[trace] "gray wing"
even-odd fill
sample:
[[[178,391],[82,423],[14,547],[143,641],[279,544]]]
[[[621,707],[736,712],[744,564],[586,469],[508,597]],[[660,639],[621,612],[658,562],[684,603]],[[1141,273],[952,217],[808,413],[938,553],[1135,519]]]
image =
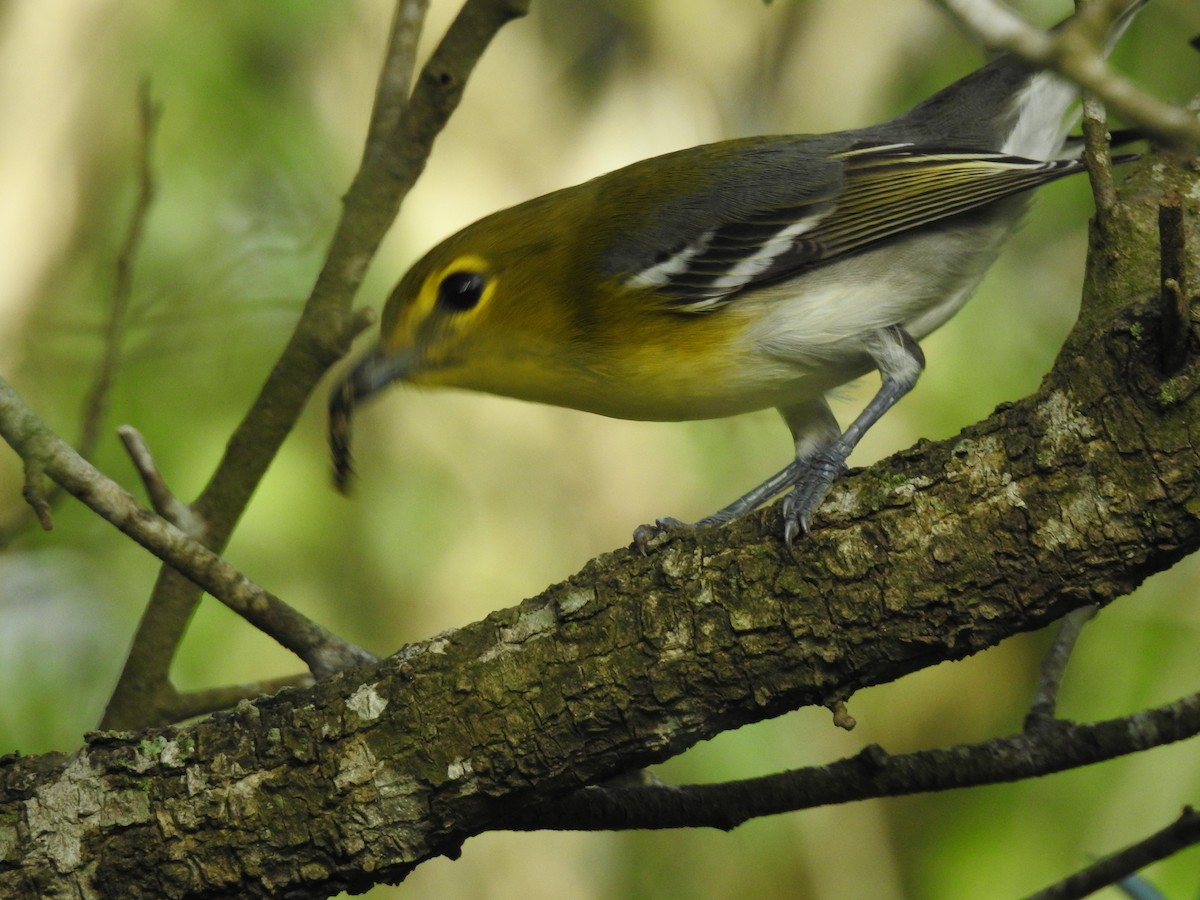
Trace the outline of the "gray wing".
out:
[[[775,167],[757,172],[757,184],[744,184],[745,173],[735,170],[733,184],[717,179],[719,186],[708,198],[683,198],[684,209],[664,209],[664,217],[682,224],[682,233],[660,243],[661,252],[641,265],[625,269],[625,281],[630,287],[652,289],[664,306],[682,312],[703,313],[729,303],[745,291],[792,276],[866,248],[889,237],[938,222],[1037,187],[1083,168],[1078,160],[1035,161],[1001,154],[891,144],[857,147],[814,159],[811,151],[792,160],[807,171]],[[787,194],[788,180],[798,188]]]

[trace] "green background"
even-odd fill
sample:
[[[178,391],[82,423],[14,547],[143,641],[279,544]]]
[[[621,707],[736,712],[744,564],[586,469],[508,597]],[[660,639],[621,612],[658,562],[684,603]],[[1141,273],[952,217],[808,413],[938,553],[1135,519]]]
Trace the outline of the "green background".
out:
[[[136,492],[140,489],[111,429],[125,421],[141,429],[179,496],[194,497],[285,342],[315,273],[358,156],[391,7],[385,0],[190,0],[14,0],[0,7],[0,373],[64,437],[76,438],[82,401],[101,353],[117,254],[134,203],[138,81],[146,76],[164,113],[154,158],[161,185],[137,267],[130,322],[98,466]],[[380,654],[512,604],[628,539],[633,526],[664,514],[697,519],[778,469],[791,453],[786,430],[773,412],[707,423],[634,424],[481,396],[395,390],[361,413],[356,430],[359,483],[348,501],[331,490],[324,435],[324,389],[272,467],[226,556],[251,577],[334,630]],[[837,130],[889,117],[977,65],[981,53],[922,0],[661,0],[541,0],[530,17],[506,28],[487,55],[371,272],[359,301],[377,308],[406,265],[439,238],[487,212],[659,152],[749,133]],[[1168,822],[1197,795],[1200,767],[1194,742],[1030,783],[813,810],[753,822],[728,835],[705,831],[619,835],[493,834],[470,840],[460,860],[425,864],[401,888],[377,888],[369,896],[421,898],[987,898],[1023,895]],[[70,749],[98,722],[158,567],[154,559],[71,500],[58,509],[52,534],[30,531],[0,556],[0,752]],[[924,344],[929,364],[919,388],[867,436],[852,461],[863,465],[922,438],[943,439],[1038,386],[1076,310],[1090,196],[1083,178],[1045,188],[1028,220],[967,309]],[[1049,634],[1031,634],[974,657],[857,694],[849,703],[859,727],[840,732],[824,710],[805,710],[711,741],[659,769],[667,781],[711,781],[830,761],[876,741],[892,752],[987,738],[1019,729]],[[1200,562],[1189,560],[1109,608],[1086,631],[1062,693],[1062,714],[1082,720],[1119,716],[1197,689]],[[294,673],[297,661],[211,600],[202,605],[174,668],[180,687],[196,688]],[[1192,0],[1154,0],[1119,47],[1118,66],[1168,99],[1182,102],[1200,87],[1200,65],[1185,39],[1200,31],[1200,7]],[[1196,897],[1200,876],[1194,850],[1146,872],[1171,897]],[[21,512],[20,470],[14,453],[0,450],[0,521]],[[835,406],[845,422],[874,390],[868,378]],[[456,6],[435,0],[425,44],[438,35]],[[1066,3],[1026,4],[1043,25],[1065,14]]]

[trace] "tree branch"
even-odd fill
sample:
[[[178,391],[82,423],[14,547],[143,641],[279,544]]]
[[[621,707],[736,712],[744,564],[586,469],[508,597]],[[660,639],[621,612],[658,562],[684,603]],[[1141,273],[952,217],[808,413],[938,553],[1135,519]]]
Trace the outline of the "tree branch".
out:
[[[1039,777],[1190,738],[1200,733],[1200,697],[1200,693],[1158,708],[1091,725],[1059,725],[974,744],[891,756],[881,747],[870,745],[853,757],[830,764],[726,783],[710,785],[587,787],[564,798],[522,810],[496,827],[509,830],[614,830],[707,827],[730,830],[753,818],[860,800],[963,788]]]
[[[1049,887],[1030,895],[1029,900],[1073,900],[1086,897],[1105,886],[1118,882],[1150,864],[1200,842],[1200,816],[1190,807],[1186,807],[1178,819],[1170,825],[1143,840],[1088,867]]]
[[[1001,411],[955,439],[909,451],[847,480],[797,565],[780,544],[771,514],[721,530],[680,536],[650,559],[625,550],[595,560],[577,575],[520,605],[407,649],[358,678],[336,677],[307,691],[286,691],[184,728],[131,736],[97,735],[73,757],[9,761],[0,770],[0,823],[18,823],[11,840],[0,840],[0,891],[30,886],[94,890],[100,896],[179,896],[212,888],[245,896],[316,896],[402,877],[423,859],[455,852],[466,836],[508,823],[514,809],[558,798],[628,769],[661,760],[717,733],[987,647],[1016,631],[1037,627],[1074,606],[1107,602],[1200,545],[1200,527],[1190,510],[1200,490],[1198,450],[1166,438],[1200,417],[1200,396],[1181,397],[1166,409],[1148,399],[1140,376],[1157,368],[1149,328],[1135,341],[1129,325],[1139,311],[1117,310],[1093,332],[1092,378],[1065,384],[1062,373],[1089,371],[1080,361],[1065,357],[1040,393]],[[1096,734],[1153,744],[1196,717],[1194,698],[1177,706],[1075,732],[1080,763],[1097,758]],[[1009,750],[1052,746],[1054,731],[1010,739]],[[893,777],[895,760],[876,761],[877,778]]]
[[[364,159],[345,197],[343,211],[326,257],[293,335],[258,395],[229,440],[218,466],[191,508],[204,527],[205,543],[215,554],[223,550],[252,495],[324,373],[342,356],[364,321],[351,313],[351,304],[373,256],[423,167],[434,140],[459,102],[469,74],[494,36],[505,23],[527,11],[528,0],[468,0],[424,68],[411,98],[406,96],[425,4],[419,0],[398,0],[375,100]],[[128,728],[173,721],[175,693],[169,684],[169,664],[201,597],[191,582],[171,568],[162,569],[102,723],[106,728]]]
[[[408,105],[419,40],[427,14],[429,0],[398,0],[393,15],[390,33],[379,75],[374,102],[364,145],[363,168],[372,161],[386,159],[391,143],[400,132]]]
[[[1177,191],[1169,190],[1159,200],[1158,230],[1160,253],[1160,310],[1164,325],[1164,337],[1160,364],[1165,375],[1173,375],[1182,368],[1187,358],[1192,330],[1192,299],[1189,293],[1189,276],[1186,260],[1186,237],[1182,199]]]
[[[1192,112],[1163,102],[1112,72],[1098,48],[1096,36],[1104,33],[1103,23],[1113,21],[1129,4],[1128,0],[1111,0],[1092,4],[1062,28],[1050,33],[1031,26],[1009,8],[996,0],[933,0],[954,18],[964,30],[978,38],[990,49],[1010,52],[1037,66],[1057,72],[1103,101],[1108,109],[1166,143],[1200,146],[1200,119]]]
[[[146,222],[156,194],[157,186],[152,166],[152,152],[161,110],[151,99],[149,82],[143,82],[138,93],[139,135],[136,169],[138,182],[137,195],[124,240],[116,260],[113,290],[102,355],[83,406],[81,432],[77,446],[78,454],[86,460],[92,457],[99,441],[111,391],[119,367],[132,292],[134,267],[141,244]],[[52,510],[62,492],[56,487],[40,495],[36,486],[27,481],[33,491],[26,490],[26,498],[41,527],[48,531],[52,526]],[[28,510],[0,526],[0,548],[5,547],[29,526]]]
[[[134,264],[140,248],[148,216],[157,192],[157,184],[152,165],[153,144],[162,110],[151,98],[149,82],[143,81],[139,90],[139,114],[141,137],[136,168],[138,179],[137,199],[126,236],[117,259],[112,305],[104,346],[105,351],[94,382],[85,402],[84,427],[77,447],[83,459],[90,459],[100,439],[109,398],[119,367],[133,286]]]
[[[151,552],[304,660],[318,679],[349,667],[378,660],[372,654],[344,641],[314,623],[253,582],[177,526],[142,507],[126,490],[100,473],[35,417],[5,380],[0,377],[0,433],[22,458],[32,462],[36,474],[47,476],[94,511]]]
[[[141,480],[153,508],[164,519],[179,528],[195,540],[203,537],[202,523],[197,520],[190,507],[180,501],[168,486],[164,477],[156,464],[143,436],[132,426],[123,425],[116,430]]]
[[[1095,616],[1097,611],[1094,606],[1085,606],[1073,611],[1063,618],[1054,641],[1042,660],[1037,690],[1029,711],[1025,717],[1024,727],[1028,731],[1058,724],[1055,718],[1058,695],[1068,662],[1084,626]]]

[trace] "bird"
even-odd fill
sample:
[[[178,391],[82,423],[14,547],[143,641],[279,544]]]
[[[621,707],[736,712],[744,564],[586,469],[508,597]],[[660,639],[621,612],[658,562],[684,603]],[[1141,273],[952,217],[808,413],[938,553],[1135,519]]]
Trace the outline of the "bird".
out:
[[[1063,154],[1079,89],[1060,76],[1005,53],[884,124],[821,135],[765,135],[726,140],[657,156],[493,213],[440,242],[403,275],[385,303],[378,339],[335,385],[329,402],[329,438],[337,487],[345,491],[351,475],[350,436],[353,409],[392,383],[467,389],[625,419],[671,421],[719,418],[770,408],[778,409],[791,433],[795,453],[784,468],[728,505],[690,525],[665,516],[634,531],[635,544],[645,550],[657,533],[727,523],[782,495],[783,541],[792,549],[863,435],[916,384],[926,363],[919,342],[961,309],[1024,214],[1034,188],[1085,169],[1077,151]],[[829,392],[874,370],[881,387],[843,430],[826,401]],[[1108,48],[1147,0],[1133,0],[1112,28]]]

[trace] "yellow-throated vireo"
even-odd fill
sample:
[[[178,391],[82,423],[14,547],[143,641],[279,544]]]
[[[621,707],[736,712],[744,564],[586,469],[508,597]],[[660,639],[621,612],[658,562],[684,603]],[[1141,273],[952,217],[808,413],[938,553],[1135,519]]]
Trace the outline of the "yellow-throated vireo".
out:
[[[407,272],[386,302],[379,341],[334,389],[330,407],[330,437],[339,487],[349,478],[349,418],[355,405],[393,382],[466,388],[629,419],[682,420],[722,417],[772,407],[779,409],[795,440],[795,457],[783,470],[696,525],[727,523],[789,489],[783,505],[785,542],[809,528],[812,515],[863,434],[916,383],[925,362],[917,342],[949,319],[966,301],[1025,210],[1030,190],[1083,168],[1077,155],[1061,158],[1077,87],[1004,54],[890,122],[821,136],[760,136],[705,145],[652,158],[488,216],[441,242]],[[843,432],[826,402],[825,393],[874,369],[880,371],[881,389]],[[1144,1],[1132,2],[1109,35],[1110,45]],[[655,529],[644,525],[635,535],[642,543]],[[660,519],[657,528],[680,525],[673,519]]]

